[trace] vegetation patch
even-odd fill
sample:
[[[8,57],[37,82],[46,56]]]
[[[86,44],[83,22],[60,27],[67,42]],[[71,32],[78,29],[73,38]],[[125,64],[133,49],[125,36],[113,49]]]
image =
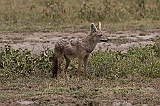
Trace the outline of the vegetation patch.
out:
[[[88,69],[90,77],[102,77],[111,79],[120,78],[129,78],[133,79],[141,77],[159,78],[160,76],[160,63],[159,40],[157,40],[154,46],[150,45],[145,46],[144,48],[140,47],[134,47],[129,49],[127,53],[122,53],[119,51],[114,51],[116,52],[111,51],[101,52],[103,51],[94,52],[89,58]],[[16,50],[11,47],[12,46],[6,45],[5,47],[1,49],[0,62],[0,76],[3,77],[8,77],[27,76],[36,75],[41,76],[45,76],[50,74],[52,69],[53,63],[54,65],[53,60],[54,54],[52,50],[48,49],[47,48],[44,52],[43,50],[40,55],[32,54],[32,52],[28,50],[27,49],[23,50],[21,48]],[[77,64],[75,60],[74,59],[69,69],[70,74],[73,76],[76,71]]]

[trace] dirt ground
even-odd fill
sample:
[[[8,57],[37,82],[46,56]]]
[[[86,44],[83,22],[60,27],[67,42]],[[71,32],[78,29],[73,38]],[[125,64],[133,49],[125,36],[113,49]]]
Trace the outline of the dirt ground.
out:
[[[67,38],[81,38],[86,36],[90,33],[88,32],[71,32],[67,33],[57,32],[49,32],[45,31],[43,32],[39,32],[13,33],[0,33],[0,47],[3,47],[8,44],[12,46],[12,47],[16,49],[20,48],[24,49],[28,49],[32,51],[34,52],[32,53],[39,53],[47,48],[54,49],[54,44],[58,39]],[[156,38],[160,37],[160,29],[156,29],[154,30],[142,31],[136,30],[138,31],[120,31],[107,33],[109,32],[105,31],[104,30],[104,34],[111,40],[106,43],[100,43],[96,46],[95,51],[99,49],[102,49],[103,51],[108,50],[119,50],[123,52],[127,52],[125,51],[130,47],[137,46],[141,45],[142,46],[149,44],[153,45]]]
[[[81,85],[74,79],[67,84],[63,83],[63,79],[58,82],[49,78],[46,80],[42,79],[36,79],[38,80],[29,79],[30,81],[26,79],[21,81],[3,82],[1,82],[2,86],[0,86],[0,96],[7,98],[0,98],[0,106],[47,106],[54,106],[58,105],[71,106],[69,105],[78,106],[83,106],[81,105],[89,106],[104,105],[109,104],[113,106],[133,106],[137,104],[141,104],[141,100],[148,101],[152,102],[158,106],[160,105],[158,100],[160,96],[159,93],[159,80],[154,81],[153,83],[151,82],[144,83],[140,81],[141,82],[133,82],[122,80],[124,81],[113,81],[101,80],[101,84],[100,82],[93,81],[93,83],[89,80],[80,83],[83,85]],[[38,54],[39,53],[47,48],[54,49],[54,44],[58,39],[67,38],[81,38],[86,36],[90,32],[74,32],[76,33],[71,32],[67,33],[42,31],[44,32],[39,32],[9,33],[0,33],[0,47],[3,47],[8,44],[12,46],[12,47],[16,49],[20,48],[24,49],[28,49]],[[95,51],[99,49],[104,50],[102,51],[109,50],[119,50],[125,53],[130,47],[137,46],[143,46],[149,44],[153,45],[155,40],[160,37],[160,29],[156,29],[152,30],[138,31],[140,30],[134,31],[124,31],[110,32],[104,31],[104,34],[111,40],[106,43],[99,43],[96,47]],[[86,83],[91,87],[86,88],[90,93],[85,94],[84,89]],[[150,106],[147,104],[143,104],[142,102],[142,106]],[[111,87],[106,89],[106,85],[107,86]],[[117,99],[122,97],[122,100]],[[67,92],[70,92],[69,96]],[[134,98],[131,101],[130,98]],[[136,94],[133,92],[136,91]]]

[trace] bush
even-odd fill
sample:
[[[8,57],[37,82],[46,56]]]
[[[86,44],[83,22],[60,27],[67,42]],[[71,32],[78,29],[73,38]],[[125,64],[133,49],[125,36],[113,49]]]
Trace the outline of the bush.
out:
[[[160,54],[159,49],[155,48],[155,46],[147,45],[149,46],[143,47],[145,48],[139,47],[134,47],[129,49],[127,53],[122,53],[118,51],[114,52],[112,51],[106,52],[98,51],[93,53],[89,58],[88,68],[89,74],[93,77],[103,77],[111,79],[118,78],[132,78],[143,77],[160,78]],[[16,50],[11,47],[12,46],[6,45],[5,47],[1,49],[0,62],[0,76],[12,77],[15,76],[28,76],[33,75],[44,76],[50,74],[50,70],[52,69],[53,60],[52,62],[54,56],[53,52],[49,49],[42,51],[40,55],[36,55],[31,53],[31,51],[27,50],[28,49],[22,50],[21,48]],[[70,71],[74,73],[75,66],[77,66],[77,62],[72,62],[70,67],[69,68]],[[154,44],[157,45],[158,43]]]
[[[110,52],[105,52],[99,51],[95,53],[90,57],[89,66],[89,70],[90,72],[93,76],[111,78],[120,78],[125,77],[125,78],[144,77],[159,78],[160,76],[160,61],[159,52],[157,52],[154,48],[154,46],[149,45],[143,48],[142,47],[138,47],[130,48],[129,51],[125,54],[122,53],[118,51],[114,52],[108,51]]]
[[[54,55],[53,54],[51,50],[47,49],[46,51],[42,51],[40,55],[36,55],[31,53],[31,51],[27,50],[28,49],[23,50],[20,48],[16,50],[12,48],[8,45],[5,46],[5,47],[1,49],[0,62],[0,75],[3,76],[11,77],[12,76],[24,76],[37,75],[35,74],[41,75],[49,73],[51,69],[52,63],[51,59],[49,58],[53,58]]]

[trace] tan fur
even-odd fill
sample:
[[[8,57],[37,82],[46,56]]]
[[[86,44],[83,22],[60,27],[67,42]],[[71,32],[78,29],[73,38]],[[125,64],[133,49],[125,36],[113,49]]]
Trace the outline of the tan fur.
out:
[[[67,68],[68,68],[70,62],[70,58],[78,58],[78,77],[82,76],[81,75],[81,66],[82,60],[84,63],[84,75],[86,78],[87,74],[87,61],[90,53],[93,51],[97,44],[102,39],[103,35],[102,31],[101,30],[101,24],[100,21],[97,28],[94,23],[92,23],[90,28],[91,28],[90,34],[86,37],[82,39],[72,39],[70,40],[66,39],[62,39],[56,42],[54,51],[55,53],[57,64],[55,64],[53,71],[52,70],[53,76],[58,76],[60,72],[60,67],[62,60],[63,55],[66,60],[65,72],[67,72]]]

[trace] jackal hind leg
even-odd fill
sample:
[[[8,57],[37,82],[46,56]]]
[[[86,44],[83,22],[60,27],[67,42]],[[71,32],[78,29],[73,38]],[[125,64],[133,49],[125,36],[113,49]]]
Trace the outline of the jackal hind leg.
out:
[[[67,74],[67,70],[70,63],[70,61],[69,56],[68,58],[65,54],[64,57],[66,61],[65,70],[66,75]]]
[[[81,73],[81,69],[82,57],[79,57],[78,60],[78,76],[80,79]]]
[[[89,55],[86,55],[83,60],[84,62],[84,77],[87,78],[88,76],[87,72],[88,60]]]
[[[62,61],[62,56],[60,56],[57,58],[58,62],[58,66],[57,69],[58,67],[57,72],[57,79],[59,77],[60,73],[60,68]]]

